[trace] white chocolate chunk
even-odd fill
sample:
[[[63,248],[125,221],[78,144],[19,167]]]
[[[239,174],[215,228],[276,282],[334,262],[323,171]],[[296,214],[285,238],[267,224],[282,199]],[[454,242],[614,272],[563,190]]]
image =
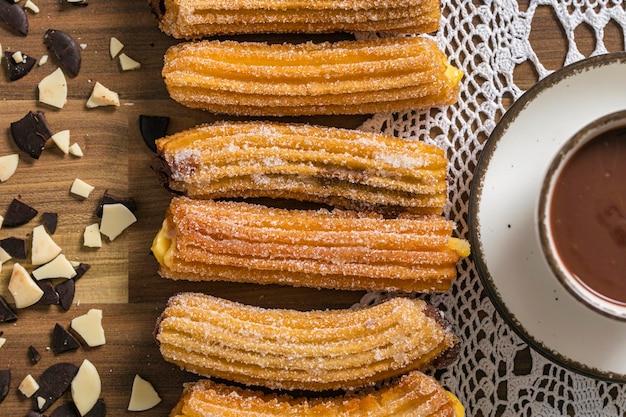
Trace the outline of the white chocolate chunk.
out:
[[[38,62],[38,66],[42,66],[46,64],[48,61],[49,56],[46,54],[44,55],[42,55]]]
[[[95,188],[95,187],[78,178],[76,178],[71,186],[70,193],[87,199],[90,194]]]
[[[36,399],[38,408],[40,410],[44,407],[46,403],[46,399],[43,398],[38,396]]]
[[[107,88],[100,83],[96,82],[93,88],[91,95],[88,100],[86,104],[86,108],[93,108],[103,106],[120,106],[119,97],[117,93]]]
[[[67,101],[67,94],[68,92],[66,79],[61,68],[57,68],[56,70],[41,80],[38,85],[39,95],[39,102],[58,108],[63,108]]]
[[[97,248],[102,247],[102,240],[100,232],[98,223],[94,223],[86,227],[83,234],[84,246],[89,247],[95,247]]]
[[[0,228],[1,230],[4,220],[4,218],[1,214],[0,216]],[[0,249],[3,251],[0,251],[0,255],[4,250],[0,247]],[[0,262],[2,262],[1,256],[0,258]]]
[[[24,8],[30,11],[35,14],[39,13],[40,11],[39,7],[34,3],[30,0],[27,0],[24,5]]]
[[[81,416],[86,415],[93,407],[96,403],[101,393],[101,382],[100,377],[96,368],[89,360],[84,359],[77,373],[74,377],[71,383],[71,391],[72,399],[77,409]]]
[[[98,309],[91,309],[85,314],[74,318],[71,322],[71,328],[78,333],[78,334],[85,342],[88,346],[93,347],[103,345],[106,343],[105,334],[102,325],[102,310]]]
[[[14,298],[15,306],[17,309],[28,307],[36,303],[43,296],[44,292],[31,277],[24,267],[23,267],[18,263],[14,263],[12,272],[8,286],[9,291]]]
[[[12,58],[15,63],[19,64],[24,62],[24,57],[21,51],[16,51],[16,52],[12,54]]]
[[[0,246],[0,263],[4,263],[11,259],[11,255],[2,248]]]
[[[32,241],[32,248],[31,252],[32,262],[33,266],[42,265],[49,262],[58,256],[62,250],[54,241],[46,231],[44,225],[40,225],[33,228]]]
[[[116,57],[121,51],[124,47],[124,44],[116,38],[111,36],[110,41],[110,55],[112,59]]]
[[[107,204],[103,205],[103,212],[100,227],[100,232],[106,236],[112,241],[137,220],[133,213],[124,205],[120,203],[116,203],[112,204]]]
[[[8,180],[16,171],[19,161],[19,154],[11,154],[0,157],[0,182],[4,182]]]
[[[122,70],[125,71],[133,70],[141,68],[141,64],[124,53],[123,53],[119,55],[119,57],[120,65]]]
[[[144,411],[152,408],[161,402],[161,399],[151,384],[138,375],[135,375],[132,387],[131,395],[128,407],[128,411]]]
[[[51,261],[32,271],[33,276],[38,280],[57,278],[65,278],[69,279],[75,276],[76,272],[72,265],[63,254],[60,254]]]
[[[85,43],[81,43],[80,45],[79,43],[79,47],[84,50],[85,49],[87,48],[87,44]]]
[[[19,391],[26,397],[29,398],[39,389],[39,385],[35,379],[33,378],[31,374],[28,374],[21,382],[18,387]]]
[[[80,157],[84,156],[83,152],[78,143],[73,143],[69,148],[69,152],[70,154],[75,156]]]
[[[51,136],[51,138],[55,144],[66,156],[69,152],[70,142],[70,130],[63,130],[58,132]]]

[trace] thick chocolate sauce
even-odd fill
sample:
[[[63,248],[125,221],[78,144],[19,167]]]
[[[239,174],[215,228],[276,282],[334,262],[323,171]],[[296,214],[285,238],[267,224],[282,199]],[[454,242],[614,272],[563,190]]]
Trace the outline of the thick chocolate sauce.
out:
[[[593,139],[576,152],[565,165],[556,182],[551,204],[550,224],[559,255],[568,268],[580,281],[600,295],[619,304],[626,304],[626,125],[606,132]]]

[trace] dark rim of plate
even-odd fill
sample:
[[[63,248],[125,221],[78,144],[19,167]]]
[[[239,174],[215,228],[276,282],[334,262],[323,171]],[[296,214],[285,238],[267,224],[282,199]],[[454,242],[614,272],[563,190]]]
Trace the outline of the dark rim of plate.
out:
[[[602,371],[570,359],[549,348],[529,334],[522,325],[508,309],[500,296],[482,256],[482,246],[480,242],[479,224],[477,216],[479,203],[486,170],[500,140],[511,124],[526,107],[532,101],[543,91],[567,78],[586,70],[616,63],[626,63],[626,52],[613,52],[584,59],[564,67],[545,77],[530,88],[515,101],[497,124],[482,150],[473,174],[473,178],[470,190],[468,224],[474,262],[477,272],[489,297],[500,315],[521,339],[540,354],[557,364],[567,369],[586,376],[611,382],[626,382],[626,375]]]

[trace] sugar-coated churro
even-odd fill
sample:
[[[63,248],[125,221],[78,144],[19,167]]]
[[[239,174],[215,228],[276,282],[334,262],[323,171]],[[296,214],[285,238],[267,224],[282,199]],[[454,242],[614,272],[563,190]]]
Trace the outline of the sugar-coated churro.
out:
[[[159,27],[166,33],[175,37],[189,39],[220,35],[260,33],[319,33],[342,32],[389,32],[413,34],[432,32],[438,29],[441,12],[440,0],[340,0],[319,0],[313,1],[291,0],[251,0],[241,1],[219,0],[215,1],[193,0],[149,0],[150,6],[159,23]]]
[[[448,364],[458,353],[458,340],[438,311],[421,300],[397,297],[376,305],[355,309],[303,311],[254,307],[199,293],[181,293],[172,297],[157,323],[156,338],[162,355],[165,360],[202,376],[222,378],[239,383],[276,389],[320,391],[361,387],[434,364],[439,359]]]
[[[315,398],[294,397],[284,394],[271,394],[235,387],[205,379],[185,385],[184,391],[178,403],[170,415],[172,417],[216,416],[225,417],[345,417],[385,417],[401,415],[416,417],[464,417],[464,408],[456,396],[446,390],[434,379],[418,371],[414,371],[376,390],[369,390],[352,394]]]
[[[157,151],[163,159],[169,188],[192,198],[282,198],[319,203],[355,210],[372,210],[389,214],[406,211],[423,214],[441,214],[447,199],[447,159],[442,148],[414,140],[405,140],[379,134],[316,126],[263,122],[221,122],[200,126],[173,134],[157,141]]]
[[[254,116],[287,116],[329,114],[368,114],[378,112],[389,112],[440,106],[454,103],[458,100],[459,82],[464,73],[449,64],[446,57],[433,40],[425,37],[397,37],[349,41],[291,44],[272,44],[256,42],[210,41],[185,42],[172,46],[166,53],[162,74],[171,97],[185,106],[221,113]]]
[[[194,200],[183,196],[172,199],[161,229],[153,240],[152,251],[160,265],[159,273],[166,278],[205,281],[214,280],[356,290],[378,290],[420,292],[447,292],[456,276],[456,264],[460,257],[469,255],[469,242],[451,237],[453,223],[437,215],[419,215],[401,214],[395,218],[385,218],[377,213],[334,210],[290,210],[240,202]]]

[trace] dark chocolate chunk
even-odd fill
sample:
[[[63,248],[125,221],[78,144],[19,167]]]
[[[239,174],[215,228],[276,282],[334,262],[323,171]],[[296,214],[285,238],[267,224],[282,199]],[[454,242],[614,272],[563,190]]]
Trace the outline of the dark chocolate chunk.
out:
[[[27,247],[26,240],[21,238],[13,237],[8,237],[0,240],[0,246],[10,255],[14,258],[21,259],[26,259],[27,255]]]
[[[52,365],[47,369],[38,377],[39,390],[35,393],[34,398],[40,397],[44,400],[42,404],[36,403],[38,410],[42,412],[48,409],[58,398],[62,396],[69,387],[72,380],[78,371],[79,367],[71,363],[63,362]]]
[[[154,152],[156,152],[156,146],[155,142],[156,140],[165,136],[169,123],[169,117],[165,116],[156,116],[140,115],[139,118],[140,131],[145,144]]]
[[[15,81],[21,79],[31,71],[37,61],[36,59],[24,54],[21,62],[16,62],[13,56],[13,52],[5,51],[5,59],[8,75],[9,81]]]
[[[2,369],[4,370],[0,370],[0,403],[5,399],[9,391],[10,387],[11,374],[10,369]]]
[[[61,64],[72,76],[78,75],[81,65],[81,60],[80,47],[70,35],[62,31],[54,29],[48,29],[44,35],[44,39],[48,46],[50,47]]]
[[[131,198],[123,198],[114,196],[108,193],[107,189],[101,199],[96,212],[97,217],[101,218],[103,213],[103,206],[107,204],[111,204],[120,203],[122,204],[132,212],[136,212],[137,208],[136,202]]]
[[[103,399],[99,398],[91,410],[86,413],[83,417],[105,417],[106,415],[106,405]]]
[[[42,111],[30,112],[18,121],[11,123],[11,133],[14,141],[19,149],[29,154],[33,158],[38,160],[45,146],[46,141],[51,138],[52,134],[44,114]]]
[[[43,414],[33,410],[29,410],[27,416],[25,417],[47,417]]]
[[[25,203],[17,199],[13,199],[10,203],[4,218],[3,227],[16,227],[25,224],[32,219],[38,214],[38,211]]]
[[[0,1],[0,19],[9,27],[24,37],[28,34],[28,19],[25,10],[15,2],[11,1]]]
[[[54,328],[53,332],[52,343],[52,347],[55,354],[60,354],[69,351],[78,349],[81,346],[77,339],[61,326],[57,323]]]
[[[80,279],[90,268],[90,265],[85,263],[81,263],[75,268],[76,274],[72,279],[72,280],[76,281]]]
[[[33,346],[29,346],[28,351],[29,357],[32,364],[36,364],[41,360],[41,356],[37,349]]]
[[[0,295],[0,322],[9,322],[17,320],[17,316],[16,314],[9,305],[6,301],[5,298]]]
[[[36,304],[41,305],[55,305],[59,303],[59,296],[51,282],[48,280],[40,280],[42,281],[37,281],[37,285],[44,291],[43,296],[38,300]]]
[[[59,299],[59,304],[63,310],[68,311],[72,304],[74,298],[75,292],[75,281],[72,279],[68,279],[56,285],[56,291],[58,295]]]
[[[68,402],[56,408],[50,415],[50,417],[80,417],[80,415],[74,404],[70,402]]]
[[[58,214],[54,212],[44,212],[42,215],[43,223],[45,227],[50,234],[54,234],[56,230],[58,222]]]

